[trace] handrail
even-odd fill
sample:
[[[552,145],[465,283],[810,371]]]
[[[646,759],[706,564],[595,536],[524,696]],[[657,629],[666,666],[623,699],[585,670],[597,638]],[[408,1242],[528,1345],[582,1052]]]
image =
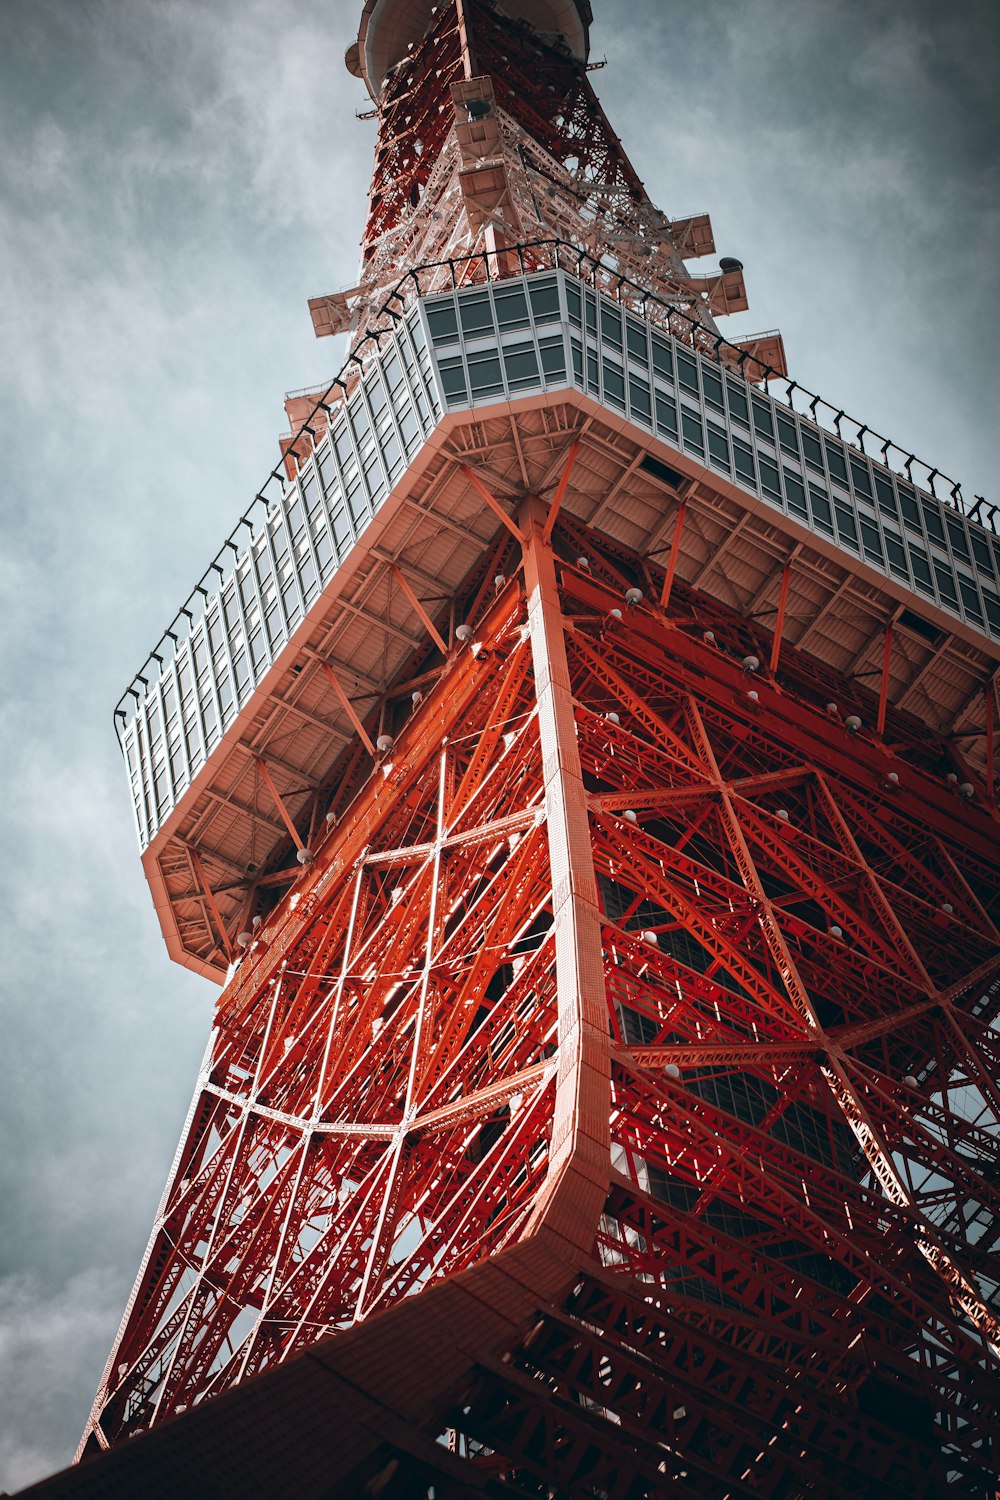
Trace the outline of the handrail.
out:
[[[389,320],[364,332],[337,374],[326,386],[306,388],[294,395],[319,394],[311,412],[292,435],[286,451],[290,453],[307,433],[315,446],[317,437],[311,425],[321,411],[328,420],[334,399],[337,404],[348,397],[364,370],[364,357],[379,352],[382,337],[389,334],[416,297],[435,294],[422,288],[420,277],[447,270],[452,289],[552,270],[570,270],[582,282],[584,269],[620,302],[625,288],[637,298],[640,312],[647,315],[651,307],[666,313],[665,328],[733,373],[733,366],[748,385],[755,384],[746,375],[747,360],[764,372],[763,382],[781,380],[787,386],[783,397],[774,397],[795,413],[823,426],[818,411],[826,412],[837,436],[889,469],[889,454],[899,455],[906,479],[913,484],[913,466],[925,470],[924,488],[937,499],[973,520],[997,533],[998,508],[977,495],[973,507],[966,507],[959,484],[922,460],[801,385],[767,366],[765,362],[627,277],[617,267],[568,240],[549,238],[427,263],[409,269],[386,296],[374,318]],[[200,597],[199,616],[210,597],[207,581],[214,595],[229,569],[222,566],[227,551],[238,557],[247,543],[238,536],[244,526],[253,537],[258,506],[267,514],[271,503],[264,492],[276,481],[283,488],[284,453],[226,538],[116,704],[114,714],[115,734],[121,739],[120,723],[128,720],[124,705],[129,697],[142,702],[137,684],[150,688],[144,673],[163,667],[168,640],[178,645],[182,617],[192,624],[196,616],[190,607]],[[545,251],[552,251],[552,266],[525,263]],[[879,447],[878,457],[865,448],[866,437]],[[801,410],[793,404],[796,393],[809,409]],[[937,494],[936,483],[949,487],[946,496]],[[845,423],[855,431],[846,438],[841,427]],[[562,251],[574,264],[563,264]],[[517,270],[506,269],[516,257]],[[730,358],[719,358],[724,349]]]

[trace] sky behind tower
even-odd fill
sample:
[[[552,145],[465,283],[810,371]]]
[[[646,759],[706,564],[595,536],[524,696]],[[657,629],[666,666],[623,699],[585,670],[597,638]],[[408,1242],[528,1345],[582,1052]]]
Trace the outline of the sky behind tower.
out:
[[[375,127],[356,118],[368,101],[341,63],[362,0],[302,6],[287,0],[0,0],[0,385],[2,654],[0,828],[3,929],[0,1024],[0,1487],[14,1490],[71,1458],[153,1220],[209,1030],[214,988],[167,961],[141,871],[110,713],[119,692],[275,459],[283,391],[320,382],[337,370],[341,349],[313,338],[305,300],[354,282]],[[609,63],[592,81],[653,199],[673,217],[708,209],[720,252],[743,260],[752,309],[725,325],[731,335],[780,326],[795,377],[995,502],[1000,144],[995,86],[1000,14],[994,0],[698,0],[594,0],[593,57]]]

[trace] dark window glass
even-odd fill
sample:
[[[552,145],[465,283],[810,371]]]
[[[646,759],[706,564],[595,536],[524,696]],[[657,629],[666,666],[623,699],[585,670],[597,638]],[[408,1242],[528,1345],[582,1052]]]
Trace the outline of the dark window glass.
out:
[[[673,367],[670,347],[664,341],[653,334],[651,338],[653,363],[653,368],[658,375],[672,382],[673,378]]]
[[[676,439],[678,433],[675,401],[658,393],[655,395],[656,422],[657,430]]]
[[[585,310],[586,328],[588,333],[596,336],[597,319],[596,314],[596,301],[593,293],[585,292]]]
[[[523,289],[518,286],[507,287],[501,286],[495,290],[495,303],[498,322],[501,332],[528,327],[530,323],[527,300]]]
[[[460,357],[455,356],[440,360],[439,365],[442,384],[448,404],[456,404],[468,401],[468,394],[463,363]]]
[[[532,344],[503,349],[503,359],[509,387],[512,391],[539,384],[539,374],[536,353]]]
[[[842,448],[827,437],[824,441],[829,471],[833,480],[839,482],[844,489],[848,488],[847,472]]]
[[[455,308],[450,302],[439,306],[427,308],[427,319],[433,344],[437,347],[458,341],[458,329]]]
[[[697,397],[701,397],[698,384],[697,367],[694,358],[683,351],[677,350],[677,360],[678,380],[683,390]]]
[[[860,521],[862,541],[865,553],[869,558],[880,563],[884,563],[884,557],[882,552],[881,543],[877,527],[862,516]]]
[[[850,464],[852,478],[855,491],[869,500],[873,500],[873,494],[871,477],[868,468],[852,457]]]
[[[947,530],[951,543],[953,553],[964,560],[971,562],[971,557],[964,530],[959,522],[951,517],[947,517]]]
[[[983,616],[976,588],[971,582],[959,576],[959,584],[965,613],[979,624],[983,624]]]
[[[684,445],[701,455],[705,454],[701,423],[699,419],[687,411],[682,409],[682,428]]]
[[[769,407],[755,397],[752,397],[753,417],[754,430],[774,444],[774,430],[771,411]]]
[[[822,448],[817,438],[810,431],[802,430],[802,443],[806,464],[811,468],[822,474],[824,469]]]
[[[582,347],[579,341],[575,338],[571,340],[571,349],[575,382],[582,387],[583,383],[583,354]]]
[[[1000,599],[984,589],[984,602],[990,627],[994,634],[1000,635]]]
[[[632,412],[648,423],[651,419],[651,400],[649,384],[630,374],[629,379],[629,399]]]
[[[733,441],[733,448],[736,472],[743,479],[749,482],[751,486],[756,487],[756,476],[753,453],[749,446],[734,436]]]
[[[622,316],[619,310],[602,303],[601,308],[601,336],[603,341],[610,344],[618,350],[622,350]]]
[[[945,565],[934,559],[934,571],[938,588],[941,598],[954,607],[958,607],[958,600],[954,578],[950,569]]]
[[[885,533],[885,546],[891,572],[902,579],[908,580],[909,575],[907,565],[906,553],[901,539],[886,528]]]
[[[799,451],[796,428],[793,423],[779,412],[776,417],[779,442],[780,446],[785,453],[795,458],[799,458]]]
[[[880,510],[886,515],[894,517],[898,516],[892,484],[887,478],[876,473],[874,477],[877,502]]]
[[[779,473],[776,465],[762,455],[758,458],[761,487],[767,495],[780,503],[781,499],[781,494]]]
[[[910,559],[913,575],[918,587],[925,593],[932,593],[932,578],[930,566],[926,553],[911,544],[909,550]]]
[[[621,410],[625,411],[625,388],[624,373],[620,366],[615,365],[605,358],[603,365],[605,399]]]
[[[943,544],[946,540],[941,515],[937,506],[924,501],[922,505],[926,530],[930,538]]]
[[[986,539],[972,532],[971,537],[971,542],[973,554],[980,569],[992,575],[994,571],[992,558]]]
[[[747,428],[749,427],[749,410],[745,392],[731,381],[727,381],[727,390],[729,411],[732,420]]]
[[[709,453],[711,459],[714,464],[729,471],[730,467],[729,446],[725,432],[715,426],[711,421],[707,425]]]
[[[702,368],[702,384],[706,402],[720,412],[724,410],[724,405],[722,381],[719,375],[706,367]]]
[[[803,518],[807,518],[808,514],[804,484],[800,479],[786,468],[784,472],[785,491],[789,509],[794,513]]]
[[[473,397],[493,395],[502,393],[503,387],[499,357],[496,349],[492,349],[469,355],[469,375]]]
[[[813,519],[817,527],[828,534],[833,536],[833,519],[830,503],[826,494],[811,485],[809,489],[810,503]]]
[[[554,337],[543,338],[540,342],[540,349],[542,368],[548,381],[563,381],[566,377],[565,355],[562,337]]]
[[[599,395],[599,371],[598,358],[596,352],[588,348],[587,355],[587,362],[588,390],[595,395]]]
[[[493,316],[489,295],[485,292],[463,294],[459,300],[459,310],[462,328],[466,338],[473,339],[494,332]]]
[[[636,323],[629,317],[626,321],[626,328],[627,346],[629,357],[644,365],[648,364],[646,332],[643,326]]]
[[[554,279],[531,285],[529,292],[532,310],[536,323],[558,321],[560,314],[557,284]]]
[[[581,328],[581,297],[580,290],[569,282],[566,289],[568,311],[570,320],[577,328]]]
[[[858,538],[856,520],[854,514],[846,506],[836,505],[835,509],[838,538],[846,545],[850,546],[854,551],[858,551]]]

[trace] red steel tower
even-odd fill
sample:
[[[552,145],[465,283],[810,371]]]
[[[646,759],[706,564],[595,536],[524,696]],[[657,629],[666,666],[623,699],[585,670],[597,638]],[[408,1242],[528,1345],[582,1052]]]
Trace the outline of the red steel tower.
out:
[[[780,335],[729,342],[715,320],[747,305],[739,261],[696,276],[687,262],[715,253],[708,215],[671,220],[653,206],[595,97],[588,75],[588,0],[367,0],[347,66],[367,84],[379,125],[359,285],[309,303],[318,335],[350,331],[350,359],[332,386],[291,396],[283,457],[117,707],[145,865],[170,955],[223,985],[195,1099],[81,1451],[99,1457],[39,1488],[49,1494],[707,1497],[994,1496],[999,1463],[1000,866],[994,749],[1000,618],[995,511],[787,375]]]

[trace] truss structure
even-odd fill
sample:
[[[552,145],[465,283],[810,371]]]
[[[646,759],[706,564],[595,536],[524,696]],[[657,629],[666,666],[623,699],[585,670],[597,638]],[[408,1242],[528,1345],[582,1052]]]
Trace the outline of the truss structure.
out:
[[[352,329],[357,368],[334,408],[316,400],[284,450],[288,492],[237,561],[197,641],[158,692],[159,721],[136,689],[133,785],[149,807],[144,860],[175,958],[225,981],[186,1127],[74,1470],[36,1488],[39,1495],[535,1496],[616,1500],[961,1496],[996,1500],[1000,1455],[1000,861],[993,750],[996,664],[966,531],[926,492],[873,463],[861,429],[851,452],[791,406],[776,415],[749,379],[784,369],[778,335],[747,362],[717,334],[716,317],[746,304],[738,262],[696,279],[684,262],[714,249],[706,215],[670,222],[651,204],[589,86],[583,0],[454,0],[438,6],[368,1],[350,65],[373,90],[380,130],[359,287],[310,304],[318,334]],[[902,541],[906,502],[967,552],[937,583],[955,596],[929,623],[890,573],[845,550],[817,474],[832,492],[842,469],[838,527],[890,505],[902,564],[934,540]],[[590,287],[540,247],[569,244],[601,262]],[[493,392],[475,389],[476,359],[496,365]],[[806,484],[830,526],[807,525]]]
[[[546,540],[546,509],[531,501],[498,539],[469,644],[425,696],[286,908],[265,950],[247,959],[221,999],[212,1046],[97,1420],[106,1443],[172,1415],[519,1244],[559,1242],[573,1290],[520,1343],[509,1367],[478,1362],[452,1447],[473,1470],[570,1494],[890,1494],[976,1493],[996,1466],[997,1324],[998,879],[989,839],[926,817],[918,786],[886,796],[816,708],[771,687],[753,706],[746,674],[718,644],[725,620],[647,599],[642,566],[569,521]]]

